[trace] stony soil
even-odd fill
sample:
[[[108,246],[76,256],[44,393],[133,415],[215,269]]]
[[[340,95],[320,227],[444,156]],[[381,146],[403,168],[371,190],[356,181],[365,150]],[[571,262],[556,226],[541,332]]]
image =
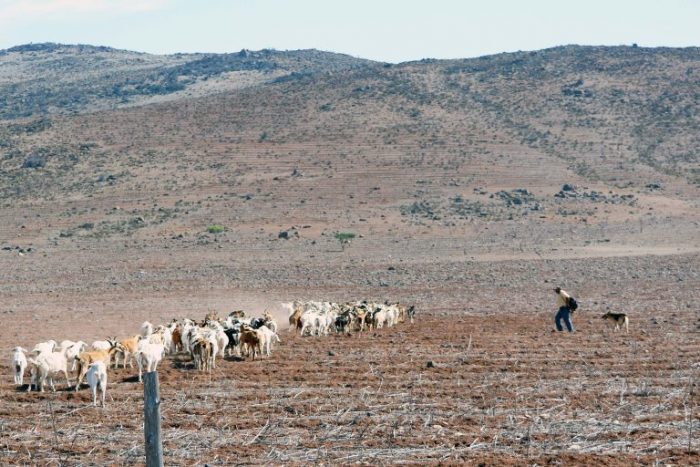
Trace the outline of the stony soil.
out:
[[[223,312],[241,306],[251,310],[274,309],[277,299],[314,296],[340,300],[352,297],[377,297],[416,303],[420,311],[416,322],[365,334],[302,338],[285,330],[272,356],[258,361],[220,360],[212,374],[198,374],[184,355],[169,357],[159,368],[162,399],[164,452],[166,465],[286,464],[406,464],[564,465],[697,464],[700,460],[696,435],[700,426],[698,398],[700,314],[696,306],[700,288],[697,255],[550,260],[395,263],[390,286],[367,285],[361,281],[377,264],[365,268],[318,267],[307,287],[308,272],[286,267],[286,275],[264,263],[257,274],[226,288],[221,276],[235,276],[235,271],[200,271],[187,282],[173,277],[83,287],[58,293],[47,288],[61,289],[59,274],[43,288],[5,281],[2,350],[51,338],[93,339],[135,332],[144,318],[159,322],[182,316],[202,317],[208,308]],[[68,391],[62,381],[58,393],[28,393],[11,385],[11,369],[3,361],[1,393],[0,460],[3,464],[88,465],[143,463],[142,388],[131,369],[111,370],[107,408],[92,408],[88,390]],[[574,335],[553,333],[553,276],[559,276],[581,300]],[[630,334],[615,333],[605,327],[600,315],[608,309],[630,313]]]

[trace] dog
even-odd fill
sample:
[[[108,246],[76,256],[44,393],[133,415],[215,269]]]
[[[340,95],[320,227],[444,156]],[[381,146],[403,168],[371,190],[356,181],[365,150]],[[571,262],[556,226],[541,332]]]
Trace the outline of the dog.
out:
[[[612,325],[616,331],[620,330],[622,326],[624,326],[627,334],[629,331],[628,326],[629,320],[627,314],[623,313],[616,313],[608,312],[602,315],[602,319],[606,320],[610,320]]]

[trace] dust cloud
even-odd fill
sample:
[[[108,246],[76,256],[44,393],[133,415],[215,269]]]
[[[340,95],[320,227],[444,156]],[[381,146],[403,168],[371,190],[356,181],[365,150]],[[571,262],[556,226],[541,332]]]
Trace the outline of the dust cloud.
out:
[[[286,330],[289,326],[289,311],[280,301],[268,300],[257,298],[247,298],[249,299],[244,299],[236,306],[234,308],[228,309],[220,316],[223,318],[227,316],[232,310],[241,309],[246,312],[246,316],[255,317],[260,317],[266,312],[270,313],[270,314],[277,323],[279,330]]]

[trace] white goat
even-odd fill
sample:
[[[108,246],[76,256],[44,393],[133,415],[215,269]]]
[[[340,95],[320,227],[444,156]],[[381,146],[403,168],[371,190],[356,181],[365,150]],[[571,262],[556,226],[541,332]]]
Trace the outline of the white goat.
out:
[[[63,348],[62,351],[66,357],[67,361],[72,361],[71,372],[75,371],[77,363],[75,359],[80,353],[86,350],[87,345],[84,341],[79,341],[73,343],[67,347]]]
[[[104,362],[99,361],[90,364],[86,377],[88,383],[90,387],[93,399],[93,406],[97,405],[97,392],[99,388],[101,395],[101,404],[103,408],[105,405],[105,398],[107,387],[107,368]]]
[[[397,305],[389,305],[384,307],[386,314],[386,323],[387,327],[391,327],[399,322],[400,311]]]
[[[215,331],[215,337],[217,346],[216,347],[216,352],[221,351],[221,357],[223,360],[225,351],[229,343],[229,338],[226,333],[222,330]]]
[[[300,319],[301,325],[300,335],[303,336],[308,329],[310,335],[316,334],[318,332],[317,327],[318,320],[320,319],[319,313],[314,311],[307,311],[302,314]]]
[[[139,370],[138,382],[142,382],[142,373],[145,366],[146,372],[156,371],[158,363],[161,361],[165,353],[165,348],[163,344],[158,344],[150,343],[147,338],[142,337],[138,345],[135,355]]]
[[[12,366],[14,373],[14,383],[19,386],[23,385],[23,381],[24,373],[28,365],[26,356],[27,350],[21,347],[14,347],[12,355]]]
[[[53,352],[57,345],[56,341],[50,340],[45,342],[39,343],[35,345],[31,352],[38,355],[39,354],[47,352]]]
[[[73,346],[76,342],[71,340],[64,340],[59,344],[57,344],[56,348],[53,350],[58,351],[63,351],[69,347]]]
[[[141,336],[145,337],[149,337],[153,332],[153,326],[150,322],[146,321],[141,325],[140,332]]]
[[[172,330],[168,327],[162,325],[158,325],[154,330],[149,339],[150,343],[158,344],[162,344],[166,350],[166,354],[170,352],[172,345]]]
[[[327,335],[332,325],[334,325],[337,314],[334,310],[318,314],[316,320],[316,330],[318,335]]]
[[[379,309],[381,310],[375,312],[373,316],[374,325],[375,329],[380,329],[384,327],[388,322],[387,310],[383,309]]]
[[[192,355],[192,348],[197,337],[199,328],[190,321],[186,320],[182,325],[181,330],[181,340],[184,351],[190,355]]]
[[[53,378],[54,373],[62,372],[66,379],[68,388],[70,386],[70,382],[67,369],[67,361],[65,355],[61,352],[45,352],[38,355],[36,359],[30,358],[29,363],[31,366],[31,371],[32,379],[26,391],[30,392],[33,382],[40,392],[44,392],[44,384],[48,378],[51,389],[55,392],[55,388]]]
[[[91,344],[91,348],[94,350],[110,350],[112,346],[112,345],[109,340],[98,340],[100,341],[95,341]]]
[[[216,357],[216,354],[220,352],[222,358],[224,358],[225,350],[229,343],[229,339],[224,330],[224,326],[218,322],[212,320],[207,323],[207,327],[204,329],[203,334],[205,335],[212,336],[216,342],[216,346],[214,348],[214,357]]]
[[[266,326],[261,326],[257,331],[260,342],[260,346],[263,353],[270,357],[271,354],[271,348],[274,341],[281,342],[277,334]]]

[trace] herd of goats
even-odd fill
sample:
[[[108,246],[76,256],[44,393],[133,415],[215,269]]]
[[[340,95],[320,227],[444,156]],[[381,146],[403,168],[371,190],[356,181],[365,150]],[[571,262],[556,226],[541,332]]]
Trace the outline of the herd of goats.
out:
[[[89,348],[85,342],[65,340],[59,343],[53,340],[39,343],[30,351],[16,346],[12,354],[12,367],[14,371],[14,384],[23,387],[25,370],[29,369],[30,379],[27,391],[33,388],[43,393],[45,382],[55,391],[53,376],[62,372],[70,388],[69,370],[77,373],[75,391],[79,390],[82,380],[86,380],[92,392],[93,404],[97,404],[98,390],[104,407],[107,382],[107,368],[132,367],[135,360],[139,371],[138,380],[142,382],[142,373],[154,371],[164,356],[182,353],[190,356],[197,371],[211,371],[215,366],[217,357],[234,356],[255,358],[257,354],[270,356],[273,343],[280,342],[277,323],[267,311],[260,317],[249,317],[241,310],[231,312],[223,321],[212,312],[199,322],[188,319],[174,319],[170,324],[155,326],[148,322],[143,322],[139,334],[120,340],[113,338],[93,342]],[[296,301],[281,304],[288,311],[290,331],[298,330],[302,336],[311,335],[316,336],[327,335],[332,332],[346,333],[390,327],[407,319],[413,322],[416,307],[399,304],[379,303],[365,301],[341,304],[328,302]]]

